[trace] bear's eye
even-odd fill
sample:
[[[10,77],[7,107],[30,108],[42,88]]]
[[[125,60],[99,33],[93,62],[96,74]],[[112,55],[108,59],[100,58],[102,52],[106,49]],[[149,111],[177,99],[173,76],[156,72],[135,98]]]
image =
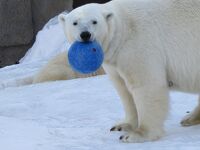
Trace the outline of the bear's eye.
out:
[[[74,27],[75,26],[79,24],[75,21],[76,22],[73,22]]]
[[[93,19],[92,24],[96,25],[98,23],[96,22],[98,21],[94,20]]]

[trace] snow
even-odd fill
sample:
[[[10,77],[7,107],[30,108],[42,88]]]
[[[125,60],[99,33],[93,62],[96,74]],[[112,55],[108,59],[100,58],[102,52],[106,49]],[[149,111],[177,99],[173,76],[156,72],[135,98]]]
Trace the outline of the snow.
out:
[[[0,149],[3,150],[115,150],[113,149],[122,150],[126,149],[147,150],[199,150],[200,148],[200,126],[185,127],[181,127],[179,123],[181,119],[185,116],[187,111],[191,111],[197,103],[197,96],[183,93],[172,92],[170,98],[171,106],[169,115],[166,121],[166,134],[163,138],[156,142],[138,143],[133,143],[129,144],[121,143],[118,139],[122,132],[110,133],[109,129],[118,121],[124,117],[123,109],[118,95],[106,75],[89,78],[64,81],[47,82],[40,84],[31,84],[32,78],[45,63],[51,58],[62,51],[66,50],[69,45],[67,42],[61,29],[57,22],[57,16],[49,22],[37,36],[36,42],[21,61],[22,64],[10,66],[0,69]]]

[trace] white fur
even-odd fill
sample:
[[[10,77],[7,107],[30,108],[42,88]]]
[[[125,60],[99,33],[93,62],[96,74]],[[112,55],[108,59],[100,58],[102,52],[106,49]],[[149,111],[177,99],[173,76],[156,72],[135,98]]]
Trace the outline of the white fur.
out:
[[[123,142],[141,142],[155,140],[161,137],[163,133],[163,126],[168,110],[169,89],[168,82],[173,83],[173,89],[195,93],[200,93],[200,4],[200,0],[114,0],[105,4],[89,4],[76,9],[67,15],[60,15],[59,19],[70,42],[74,42],[76,40],[80,40],[80,33],[85,30],[91,32],[92,36],[91,40],[97,40],[103,47],[105,55],[105,60],[103,66],[113,82],[120,96],[124,106],[126,114],[126,118],[124,122],[115,126],[112,130],[118,129],[128,131],[125,135],[120,138]],[[92,20],[97,20],[98,24],[94,25],[90,24]],[[193,114],[200,116],[200,111],[196,110]],[[78,25],[74,26],[73,22],[78,21]],[[195,122],[189,122],[190,126]]]
[[[84,75],[74,72],[70,66],[68,62],[67,54],[66,52],[62,52],[49,61],[38,73],[34,76],[32,84],[33,83],[38,83],[50,81],[63,80],[67,80],[77,78],[83,78],[98,75],[104,74],[105,73],[103,69],[103,68],[98,69],[95,73]]]

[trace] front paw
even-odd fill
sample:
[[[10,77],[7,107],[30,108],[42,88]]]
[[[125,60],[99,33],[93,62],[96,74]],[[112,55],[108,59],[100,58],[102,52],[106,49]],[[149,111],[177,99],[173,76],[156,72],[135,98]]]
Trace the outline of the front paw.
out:
[[[133,128],[130,123],[120,123],[114,126],[110,129],[111,133],[113,131],[132,131],[133,129]]]
[[[125,143],[141,143],[146,142],[153,141],[157,140],[162,137],[163,133],[161,130],[161,132],[159,131],[155,131],[151,133],[149,132],[147,133],[141,130],[142,129],[137,129],[137,130],[130,132],[124,135],[120,136],[119,140]]]

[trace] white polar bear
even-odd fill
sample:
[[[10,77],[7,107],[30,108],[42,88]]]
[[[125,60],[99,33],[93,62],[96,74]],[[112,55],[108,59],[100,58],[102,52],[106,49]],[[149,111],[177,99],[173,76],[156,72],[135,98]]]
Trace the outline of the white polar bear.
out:
[[[105,59],[103,66],[106,72],[110,77],[114,84],[123,103],[125,110],[125,121],[113,127],[110,131],[126,131],[126,134],[120,137],[120,140],[124,142],[142,142],[156,140],[164,134],[163,125],[168,112],[169,90],[168,82],[173,89],[195,93],[200,93],[200,10],[200,0],[194,0],[190,1],[186,0],[114,0],[105,4],[90,4],[77,8],[67,15],[60,15],[59,19],[64,29],[65,34],[70,42],[79,41],[91,41],[96,40],[102,45],[105,55]],[[192,125],[200,122],[200,104],[194,111],[182,121],[182,125]]]
[[[95,72],[91,74],[84,75],[74,72],[72,68],[70,66],[68,61],[67,54],[66,52],[62,52],[49,61],[33,78],[32,81],[32,83],[38,83],[50,81],[61,80],[67,80],[77,78],[83,78],[97,75],[101,75],[105,73],[102,67]]]

